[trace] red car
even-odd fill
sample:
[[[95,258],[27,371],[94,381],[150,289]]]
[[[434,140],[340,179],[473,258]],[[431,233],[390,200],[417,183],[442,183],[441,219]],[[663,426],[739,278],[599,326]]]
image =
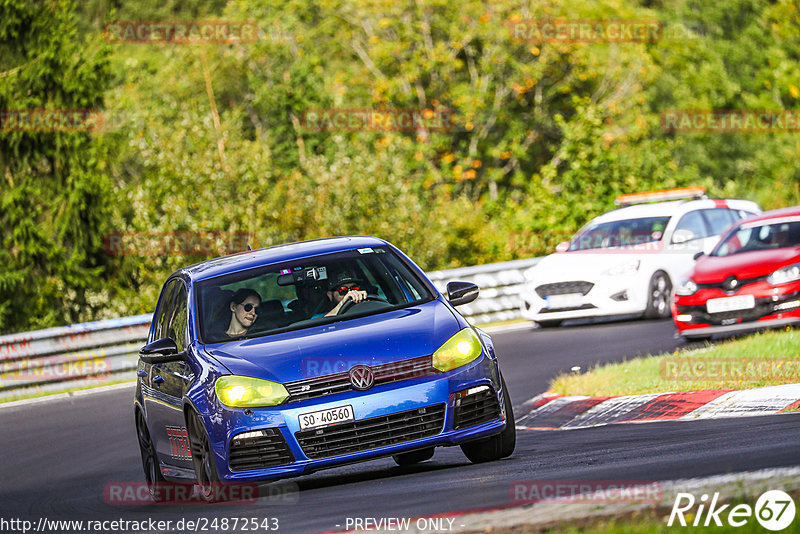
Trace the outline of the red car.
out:
[[[672,306],[672,315],[679,334],[688,339],[707,339],[714,335],[756,329],[800,324],[800,206],[767,212],[738,221],[727,231],[709,255],[700,255],[690,275],[677,286]]]

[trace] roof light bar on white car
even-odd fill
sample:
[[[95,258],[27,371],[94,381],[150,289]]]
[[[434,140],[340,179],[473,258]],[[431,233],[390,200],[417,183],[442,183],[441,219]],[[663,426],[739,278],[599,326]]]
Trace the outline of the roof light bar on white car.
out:
[[[675,200],[693,198],[702,198],[706,192],[705,186],[694,186],[688,187],[627,194],[619,195],[615,201],[616,205],[624,206],[641,203]]]

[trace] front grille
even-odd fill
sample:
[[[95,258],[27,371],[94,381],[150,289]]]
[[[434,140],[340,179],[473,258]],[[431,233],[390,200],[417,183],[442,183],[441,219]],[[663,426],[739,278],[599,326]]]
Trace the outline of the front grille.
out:
[[[730,291],[724,287],[724,281],[713,283],[701,283],[697,284],[697,289],[718,289],[722,290],[728,294],[733,294],[739,291],[743,287],[749,284],[761,281],[766,280],[768,276],[760,276],[747,279],[741,279],[737,280],[737,284],[734,290]]]
[[[456,393],[454,413],[454,429],[457,430],[474,426],[501,418],[500,406],[495,393],[489,386],[483,386]]]
[[[284,384],[290,395],[288,402],[294,402],[352,390],[348,371],[305,379]],[[407,379],[430,375],[438,372],[432,365],[432,356],[423,356],[401,361],[378,365],[371,367],[375,380],[375,386]]]
[[[435,435],[443,430],[445,415],[445,405],[441,404],[358,421],[339,424],[323,428],[297,432],[295,436],[307,457],[311,459],[321,458],[357,452],[414,440]]]
[[[569,281],[539,285],[535,290],[540,297],[544,298],[548,296],[555,295],[572,294],[579,293],[585,296],[591,290],[594,284],[586,281]]]
[[[296,461],[281,432],[277,429],[263,429],[239,434],[232,438],[230,446],[229,461],[230,470],[235,471],[265,468],[289,464]]]

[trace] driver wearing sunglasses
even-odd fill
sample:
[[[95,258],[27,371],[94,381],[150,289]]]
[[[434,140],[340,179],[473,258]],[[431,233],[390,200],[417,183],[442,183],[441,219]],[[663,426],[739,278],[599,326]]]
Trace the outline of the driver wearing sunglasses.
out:
[[[367,298],[366,286],[364,282],[356,278],[353,272],[349,271],[342,271],[329,286],[327,295],[332,304],[334,304],[333,308],[325,314],[326,317],[337,315],[342,307],[349,299],[355,303],[359,303]]]
[[[229,325],[225,332],[228,336],[233,338],[245,335],[256,319],[258,314],[258,308],[262,300],[259,294],[255,290],[243,288],[236,291],[229,302],[229,306],[232,313]]]

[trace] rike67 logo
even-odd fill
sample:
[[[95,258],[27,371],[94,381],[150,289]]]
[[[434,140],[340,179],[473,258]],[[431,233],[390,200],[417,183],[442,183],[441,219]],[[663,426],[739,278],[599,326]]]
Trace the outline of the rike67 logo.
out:
[[[785,529],[793,522],[796,512],[795,503],[791,496],[780,490],[771,490],[762,494],[757,500],[754,508],[747,504],[739,504],[731,507],[732,504],[718,505],[719,493],[714,493],[710,501],[708,494],[703,494],[698,501],[692,493],[678,493],[666,525],[672,527],[676,520],[680,526],[706,527],[711,526],[722,526],[726,523],[731,526],[738,527],[746,525],[755,517],[756,521],[764,528],[771,531],[779,531]]]

